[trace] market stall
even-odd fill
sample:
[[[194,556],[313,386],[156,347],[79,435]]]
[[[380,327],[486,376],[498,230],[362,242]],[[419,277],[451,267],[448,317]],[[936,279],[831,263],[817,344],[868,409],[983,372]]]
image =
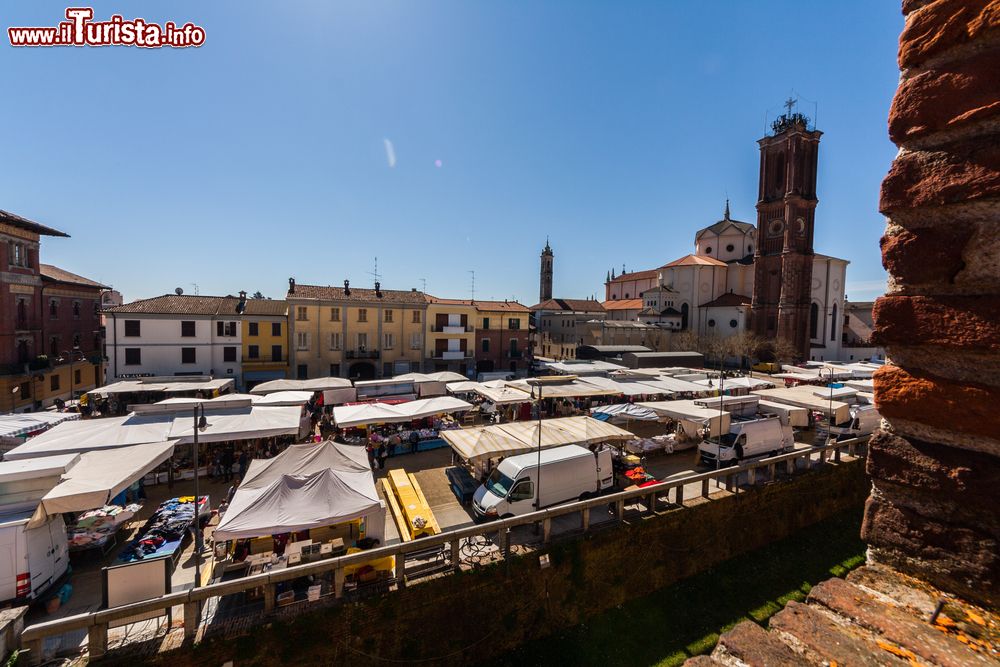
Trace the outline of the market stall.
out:
[[[323,397],[323,404],[329,406],[355,401],[358,394],[349,379],[336,377],[327,377],[302,380],[282,379],[265,382],[257,385],[250,390],[250,394],[265,395],[278,392],[297,391],[315,393],[321,393]]]
[[[126,546],[118,556],[118,560],[126,563],[164,557],[170,558],[171,562],[175,563],[181,552],[184,540],[195,520],[195,496],[186,496],[169,499],[160,504],[157,509],[130,544]],[[210,513],[210,501],[208,496],[202,496],[198,503],[198,517],[202,522]]]
[[[464,376],[457,373],[446,371],[428,374],[418,373],[408,373],[391,378],[395,381],[413,382],[416,387],[419,398],[424,398],[438,396],[443,396],[447,394],[447,384],[467,380]]]
[[[847,403],[836,400],[832,400],[816,395],[817,387],[805,385],[795,387],[781,388],[753,391],[752,393],[767,401],[805,408],[811,411],[816,412],[828,417],[832,414],[834,424],[840,424],[850,420],[850,407]]]
[[[122,417],[69,421],[59,424],[4,455],[4,460],[11,460],[115,448],[146,443],[161,443],[167,440],[175,417],[170,414],[133,415]]]
[[[451,415],[473,409],[471,404],[453,397],[437,397],[393,404],[383,403],[366,403],[334,407],[333,420],[338,427],[345,430],[344,438],[349,442],[369,442],[388,445],[391,450],[388,455],[399,453],[396,446],[405,446],[411,451],[420,451],[446,445],[439,437],[442,432],[459,426]]]
[[[660,416],[674,421],[688,439],[695,442],[700,441],[704,435],[715,437],[729,432],[731,416],[728,412],[710,409],[696,404],[693,400],[642,402],[637,405],[651,409]]]

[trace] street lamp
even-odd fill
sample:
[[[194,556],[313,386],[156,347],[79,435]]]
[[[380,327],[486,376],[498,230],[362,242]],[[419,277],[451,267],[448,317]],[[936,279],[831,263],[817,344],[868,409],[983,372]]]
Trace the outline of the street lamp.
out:
[[[531,398],[537,400],[538,416],[538,436],[537,441],[538,445],[537,456],[536,483],[536,498],[535,507],[536,511],[541,509],[540,479],[541,475],[542,428],[542,404],[543,394],[542,389],[545,385],[566,384],[576,380],[576,376],[548,376],[550,377],[531,378],[527,379],[527,383],[532,387]],[[535,393],[536,388],[538,392],[537,399]]]
[[[194,589],[200,585],[200,576],[201,556],[203,548],[202,530],[200,523],[200,513],[199,508],[200,504],[199,481],[199,447],[198,436],[199,430],[204,430],[208,425],[204,412],[204,406],[199,403],[193,407],[193,452],[194,474],[194,516],[195,538],[195,574]]]

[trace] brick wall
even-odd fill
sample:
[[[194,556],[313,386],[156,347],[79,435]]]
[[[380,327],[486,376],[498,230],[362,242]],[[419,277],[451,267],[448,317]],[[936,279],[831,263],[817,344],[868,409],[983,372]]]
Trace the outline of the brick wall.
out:
[[[997,584],[1000,567],[1000,516],[996,513],[1000,479],[1000,103],[1000,0],[903,0],[906,21],[899,48],[900,83],[890,110],[889,132],[900,151],[882,185],[880,207],[888,222],[882,242],[883,262],[890,275],[888,294],[876,303],[874,335],[894,363],[875,374],[875,399],[887,427],[873,439],[868,467],[874,484],[866,509],[863,537],[871,544],[870,557],[969,598],[994,606],[1000,601]]]

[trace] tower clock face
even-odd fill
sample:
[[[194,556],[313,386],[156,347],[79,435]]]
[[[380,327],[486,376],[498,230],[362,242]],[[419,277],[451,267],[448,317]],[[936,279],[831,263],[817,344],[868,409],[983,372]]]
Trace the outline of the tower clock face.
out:
[[[775,219],[770,222],[768,226],[768,232],[770,236],[778,236],[783,232],[785,224],[783,219]]]

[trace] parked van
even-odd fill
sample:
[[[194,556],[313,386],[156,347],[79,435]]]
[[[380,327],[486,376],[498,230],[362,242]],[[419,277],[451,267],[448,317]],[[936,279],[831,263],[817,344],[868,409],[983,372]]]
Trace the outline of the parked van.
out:
[[[24,603],[38,598],[64,574],[68,565],[68,553],[66,527],[61,514],[32,521],[38,504],[32,504],[28,507],[17,510],[9,506],[0,508],[0,602],[13,601]]]
[[[745,459],[761,457],[791,450],[794,445],[793,431],[791,426],[782,424],[778,416],[744,421],[736,421],[731,424],[729,433],[722,436],[721,443],[704,440],[699,444],[700,459],[705,464],[715,466],[718,462],[724,465],[735,464]]]
[[[832,433],[840,440],[853,438],[872,434],[880,425],[881,417],[874,405],[855,405],[850,408],[851,419],[848,423],[832,427]]]
[[[536,452],[507,457],[497,466],[487,480],[474,494],[473,507],[477,521],[527,514],[536,511],[536,494],[540,488],[540,503],[542,508],[573,500],[584,499],[598,494],[612,487],[614,482],[611,452],[609,448],[603,447],[595,452],[578,445],[570,445],[543,450],[540,455]]]

